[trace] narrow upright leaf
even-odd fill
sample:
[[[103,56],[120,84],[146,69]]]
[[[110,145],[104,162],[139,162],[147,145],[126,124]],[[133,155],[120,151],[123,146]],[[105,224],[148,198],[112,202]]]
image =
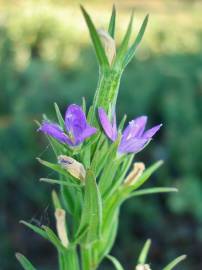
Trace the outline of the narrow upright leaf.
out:
[[[114,4],[113,7],[112,12],[109,25],[108,30],[108,32],[113,39],[115,34],[116,19],[116,9]]]
[[[151,241],[149,238],[144,245],[139,256],[138,260],[138,264],[145,264],[147,259],[148,253],[151,245]]]
[[[62,245],[62,244],[60,240],[54,232],[50,228],[46,226],[42,226],[45,231],[46,231],[47,235],[47,236],[50,241],[58,250],[58,251],[63,252],[67,249]]]
[[[130,38],[132,30],[133,21],[134,15],[134,10],[131,15],[130,21],[125,35],[122,42],[121,43],[119,50],[118,49],[116,60],[117,58],[118,63],[122,62],[124,58],[124,56],[128,48],[128,45]]]
[[[124,270],[124,269],[120,263],[115,257],[109,255],[105,256],[112,262],[115,267],[116,270]]]
[[[180,256],[175,259],[165,267],[164,266],[163,270],[170,270],[174,269],[174,267],[182,261],[186,259],[186,255],[181,255],[183,256]]]
[[[61,113],[59,108],[57,104],[58,103],[54,103],[54,105],[55,109],[59,124],[63,129],[65,126],[64,120]]]
[[[100,236],[100,232],[102,224],[102,203],[100,194],[99,190],[97,186],[95,177],[92,171],[88,170],[87,172],[85,189],[84,200],[83,209],[80,226],[77,235],[86,227],[88,227],[88,229],[84,242],[86,243],[90,243],[96,241]]]
[[[139,32],[134,42],[129,49],[125,57],[123,65],[125,68],[127,65],[132,59],[134,55],[136,50],[140,43],[144,35],[144,31],[145,32],[149,17],[149,15],[147,15],[144,20],[141,27]]]
[[[62,207],[60,200],[56,191],[54,190],[53,189],[51,196],[52,194],[52,198],[53,204],[55,209],[59,208],[63,208]]]
[[[89,15],[83,7],[82,5],[81,8],[85,20],[88,27],[88,28],[93,45],[95,50],[98,61],[101,67],[106,68],[104,67],[109,67],[109,63],[100,39],[96,29]]]
[[[25,270],[36,270],[36,269],[27,258],[23,255],[19,253],[17,253],[15,254],[17,259]]]

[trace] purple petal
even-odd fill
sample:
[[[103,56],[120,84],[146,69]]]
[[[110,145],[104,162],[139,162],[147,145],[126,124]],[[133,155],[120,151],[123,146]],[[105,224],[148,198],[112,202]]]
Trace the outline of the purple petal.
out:
[[[86,127],[87,123],[85,115],[81,107],[75,104],[72,104],[67,108],[65,116],[65,125],[67,132],[72,133],[75,137],[79,136]]]
[[[93,127],[92,127],[89,125],[88,125],[81,135],[80,138],[81,142],[85,140],[87,138],[91,136],[97,132],[97,129]]]
[[[84,141],[84,139],[92,135],[96,132],[96,129],[95,128],[90,126],[87,122],[86,117],[81,107],[75,104],[71,104],[67,109],[65,116],[65,126],[67,131],[70,135],[71,138],[72,136],[72,144],[76,146]]]
[[[107,115],[103,108],[99,108],[98,111],[100,121],[103,128],[107,136],[113,141],[115,141],[117,137],[117,132],[116,121],[116,117],[114,112],[113,119],[113,124],[111,124]]]
[[[45,121],[44,121],[41,126],[38,130],[39,131],[41,131],[46,134],[64,143],[72,144],[71,143],[71,142],[68,137],[63,131],[60,127],[59,125]]]
[[[145,147],[148,142],[148,139],[140,139],[135,138],[125,141],[123,140],[122,139],[119,147],[118,150],[120,153],[136,153],[140,151]]]
[[[147,121],[147,116],[141,116],[131,121],[124,131],[123,134],[123,136],[126,140],[132,138],[137,137],[141,137],[144,131]]]
[[[159,129],[161,128],[162,124],[158,124],[160,125],[157,125],[150,129],[145,132],[144,131],[143,138],[148,139],[152,138]]]

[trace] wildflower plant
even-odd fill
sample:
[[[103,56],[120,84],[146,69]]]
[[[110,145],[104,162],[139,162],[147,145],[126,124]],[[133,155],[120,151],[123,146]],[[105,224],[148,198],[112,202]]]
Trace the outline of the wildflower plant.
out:
[[[118,124],[116,118],[116,102],[122,73],[135,54],[137,48],[141,41],[148,22],[148,15],[144,20],[135,40],[129,45],[132,31],[133,17],[132,13],[127,30],[120,45],[117,50],[114,38],[115,34],[116,14],[115,6],[113,8],[108,30],[96,29],[90,17],[83,7],[80,7],[87,25],[99,65],[99,79],[93,102],[87,112],[84,98],[81,106],[74,104],[69,105],[63,118],[56,103],[55,108],[58,122],[54,123],[45,118],[37,130],[46,135],[55,155],[55,159],[51,162],[37,158],[40,163],[57,173],[57,179],[40,178],[41,181],[60,186],[58,191],[53,190],[52,195],[56,224],[55,229],[45,226],[39,227],[24,221],[20,222],[53,244],[57,251],[60,270],[96,270],[104,258],[110,259],[116,270],[123,270],[121,264],[109,254],[116,237],[119,220],[120,208],[124,201],[130,198],[153,193],[176,192],[176,188],[165,187],[141,188],[154,172],[162,165],[162,161],[158,161],[146,169],[142,162],[134,162],[135,155],[149,144],[155,134],[159,131],[161,123],[145,131],[147,116],[140,116],[129,122],[124,129],[126,117]],[[152,241],[147,240],[141,252],[135,270],[147,270],[152,269],[147,262],[147,255]],[[29,260],[17,252],[16,256],[24,269],[29,270],[37,270]],[[172,269],[186,256],[180,256],[162,269],[166,270]]]

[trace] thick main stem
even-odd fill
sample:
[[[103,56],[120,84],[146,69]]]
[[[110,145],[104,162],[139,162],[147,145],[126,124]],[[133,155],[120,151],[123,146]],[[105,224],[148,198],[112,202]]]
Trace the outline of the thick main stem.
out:
[[[59,270],[70,270],[68,269],[74,270],[78,270],[80,269],[79,265],[78,256],[76,248],[70,248],[72,249],[68,249],[67,252],[63,253],[60,259],[60,265],[62,265],[62,269]]]
[[[93,102],[93,110],[91,119],[91,123],[96,123],[95,114],[97,108],[100,107],[104,108],[108,113],[109,107],[109,105],[115,106],[118,94],[120,80],[122,72],[111,69],[107,69],[109,70],[100,70],[99,73],[99,78],[97,87]]]
[[[81,256],[82,266],[82,270],[94,270],[96,269],[93,264],[92,261],[92,256],[91,247],[89,246],[82,246],[81,249]]]

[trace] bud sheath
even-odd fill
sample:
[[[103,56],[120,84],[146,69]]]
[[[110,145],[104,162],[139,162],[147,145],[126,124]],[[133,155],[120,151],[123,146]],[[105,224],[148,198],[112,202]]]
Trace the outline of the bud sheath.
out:
[[[136,162],[135,164],[134,162],[133,169],[124,181],[124,184],[128,186],[130,186],[134,184],[142,174],[145,168],[145,167],[144,163],[140,162]]]
[[[84,181],[86,176],[86,171],[83,165],[83,164],[72,158],[68,156],[63,155],[59,155],[61,156],[58,156],[58,162],[61,166],[63,168],[69,172],[70,174],[76,178],[82,180],[80,181]]]

